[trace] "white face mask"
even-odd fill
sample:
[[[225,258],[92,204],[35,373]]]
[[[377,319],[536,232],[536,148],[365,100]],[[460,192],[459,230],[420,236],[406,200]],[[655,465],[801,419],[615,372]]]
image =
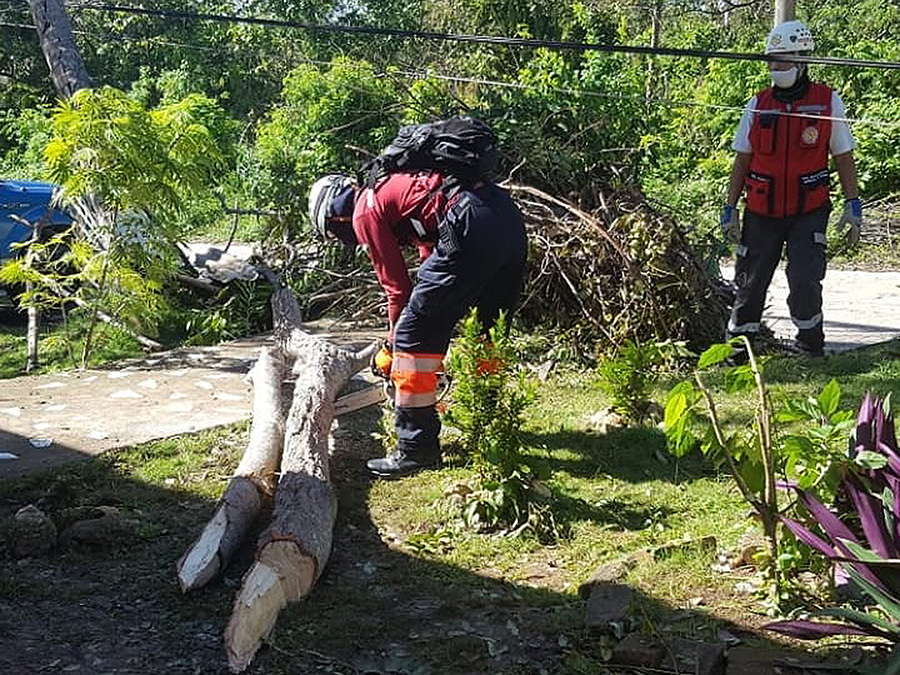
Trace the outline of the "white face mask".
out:
[[[771,70],[770,75],[774,86],[781,88],[789,88],[795,84],[798,78],[798,68],[795,66],[785,70]]]

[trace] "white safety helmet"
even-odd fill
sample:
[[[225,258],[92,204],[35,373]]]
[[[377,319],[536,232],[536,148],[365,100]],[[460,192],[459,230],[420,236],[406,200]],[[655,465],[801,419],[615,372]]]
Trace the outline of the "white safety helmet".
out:
[[[321,239],[325,239],[329,232],[344,240],[345,229],[353,230],[349,223],[352,213],[355,182],[351,177],[335,174],[330,174],[321,178],[314,183],[310,191],[308,203],[309,209],[309,217],[316,235]],[[340,221],[340,227],[336,228],[336,221]],[[342,230],[339,234],[336,229]]]
[[[814,48],[814,41],[811,33],[804,23],[796,20],[791,20],[779,24],[771,30],[766,40],[765,54],[773,54],[797,52],[811,52]]]

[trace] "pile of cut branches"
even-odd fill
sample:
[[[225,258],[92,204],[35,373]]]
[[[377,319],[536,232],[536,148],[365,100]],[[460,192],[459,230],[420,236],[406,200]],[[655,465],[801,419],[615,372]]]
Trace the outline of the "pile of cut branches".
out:
[[[864,242],[884,246],[897,247],[900,242],[900,197],[894,196],[878,200],[865,202],[866,217],[863,224],[861,235]]]
[[[636,189],[624,188],[608,196],[601,195],[601,207],[590,213],[529,186],[507,185],[525,215],[530,244],[528,271],[518,318],[528,325],[578,330],[580,337],[596,340],[601,351],[613,349],[624,340],[682,340],[696,350],[723,339],[731,300],[728,284],[721,278],[714,255],[704,259],[674,220],[654,209]]]
[[[702,349],[724,337],[730,299],[728,286],[720,277],[714,256],[705,260],[673,219],[656,211],[636,188],[623,188],[600,199],[601,207],[590,213],[530,186],[506,185],[525,215],[530,244],[527,276],[518,318],[526,328],[571,331],[583,344],[597,343],[598,351],[609,351],[625,340],[684,340],[691,348]],[[384,299],[364,254],[337,256],[342,268],[330,268],[327,251],[314,270],[321,287],[304,274],[303,289],[292,283],[308,319],[327,308],[327,314],[353,321],[381,317],[386,323]]]

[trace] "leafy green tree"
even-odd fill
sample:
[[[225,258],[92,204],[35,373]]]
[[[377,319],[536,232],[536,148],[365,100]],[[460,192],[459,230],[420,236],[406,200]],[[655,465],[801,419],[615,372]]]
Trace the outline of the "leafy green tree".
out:
[[[51,135],[51,112],[49,107],[27,107],[19,111],[7,110],[0,119],[0,134],[7,140],[5,152],[0,149],[0,177],[12,177],[23,180],[38,180],[43,176],[45,169],[43,150]]]
[[[302,66],[292,71],[285,80],[282,93],[283,103],[272,110],[258,130],[256,148],[266,182],[265,189],[271,205],[286,211],[294,223],[305,222],[308,189],[317,178],[329,172],[343,172],[353,174],[367,157],[378,153],[397,131],[400,95],[392,80],[377,76],[371,64],[338,57],[325,71],[312,66]]]
[[[25,269],[21,260],[15,261],[5,273],[42,284],[34,299],[39,300],[56,291],[55,303],[71,302],[87,310],[89,321],[81,358],[83,366],[89,361],[95,324],[102,311],[138,325],[150,327],[162,301],[160,293],[164,281],[177,270],[175,244],[179,237],[178,218],[190,196],[211,187],[221,166],[221,155],[204,121],[215,109],[208,99],[196,95],[149,111],[119,90],[107,87],[81,90],[58,106],[53,117],[53,137],[45,149],[49,178],[62,186],[62,203],[78,216],[81,241],[64,253],[65,268],[54,265],[49,276]]]

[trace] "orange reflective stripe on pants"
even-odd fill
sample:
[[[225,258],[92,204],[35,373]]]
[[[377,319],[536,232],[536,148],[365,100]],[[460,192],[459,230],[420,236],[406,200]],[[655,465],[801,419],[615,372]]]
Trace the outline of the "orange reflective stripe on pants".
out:
[[[395,352],[393,358],[391,378],[395,386],[395,404],[399,407],[423,407],[435,405],[437,397],[437,380],[436,373],[443,368],[443,354],[420,354],[405,352]]]

